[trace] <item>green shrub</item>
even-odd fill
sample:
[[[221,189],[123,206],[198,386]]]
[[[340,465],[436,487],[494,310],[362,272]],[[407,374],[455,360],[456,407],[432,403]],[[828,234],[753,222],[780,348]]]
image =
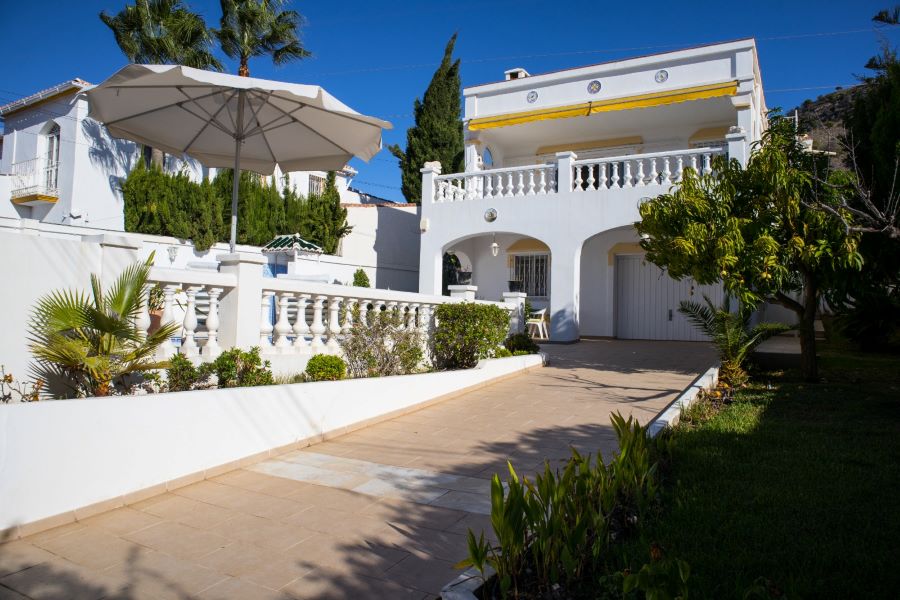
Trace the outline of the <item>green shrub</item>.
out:
[[[398,311],[368,311],[365,324],[361,322],[358,309],[355,309],[353,326],[343,342],[342,347],[348,370],[353,377],[388,376],[410,374],[418,369],[423,357],[421,336],[418,330],[401,327],[404,316]]]
[[[354,272],[353,281],[353,286],[359,287],[370,288],[370,281],[365,271],[361,267]]]
[[[505,340],[504,345],[509,352],[514,355],[518,352],[526,354],[534,354],[541,350],[528,333],[515,333],[517,334],[512,334]]]
[[[487,565],[496,571],[497,577],[486,582],[486,599],[499,589],[499,597],[519,597],[524,592],[553,589],[562,584],[565,597],[594,597],[594,583],[603,579],[604,557],[612,541],[621,539],[642,521],[657,493],[657,467],[653,459],[654,443],[646,437],[647,430],[630,417],[626,420],[617,414],[612,414],[612,423],[620,449],[608,464],[598,455],[595,461],[573,449],[571,458],[559,469],[552,469],[549,462],[545,462],[544,470],[532,479],[519,476],[510,463],[508,481],[504,484],[496,474],[491,481],[491,522],[497,541],[494,546],[468,531],[469,557],[458,564],[459,568],[473,567],[484,575]],[[647,575],[631,584],[636,587],[646,584]]]
[[[464,302],[438,305],[435,310],[436,327],[432,337],[431,351],[434,363],[437,368],[446,369],[473,368],[480,359],[493,357],[505,339],[509,328],[509,318],[506,311],[495,305]]]
[[[307,378],[311,381],[334,381],[344,379],[346,372],[346,364],[340,357],[332,355],[318,354],[310,358],[305,371]]]
[[[169,360],[169,366],[166,371],[168,391],[187,391],[193,389],[205,375],[201,375],[200,370],[187,358],[180,354],[177,354]]]
[[[501,347],[496,350],[495,354],[495,358],[504,358],[514,356],[506,347]]]
[[[201,366],[200,370],[205,373],[212,372],[216,374],[219,388],[248,387],[267,385],[274,385],[274,380],[270,368],[270,361],[262,361],[259,347],[255,347],[246,352],[236,348],[223,352],[211,363]]]

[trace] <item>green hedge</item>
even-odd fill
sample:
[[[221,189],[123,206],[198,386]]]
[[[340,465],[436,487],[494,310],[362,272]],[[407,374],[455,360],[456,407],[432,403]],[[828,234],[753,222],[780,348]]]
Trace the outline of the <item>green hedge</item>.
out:
[[[346,372],[346,364],[340,357],[332,355],[318,354],[310,358],[305,371],[308,381],[334,381],[344,379]]]
[[[480,359],[493,357],[506,338],[509,326],[509,317],[506,311],[495,305],[462,302],[443,304],[436,307],[435,312],[436,325],[432,340],[431,349],[434,365],[440,369],[454,369],[474,367]]]

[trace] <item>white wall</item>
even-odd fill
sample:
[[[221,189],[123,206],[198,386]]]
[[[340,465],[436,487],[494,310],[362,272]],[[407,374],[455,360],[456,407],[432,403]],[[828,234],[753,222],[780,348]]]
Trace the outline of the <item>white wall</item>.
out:
[[[376,269],[374,279],[370,268],[366,269],[373,287],[410,291],[418,291],[419,250],[420,244],[419,221],[420,207],[416,205],[392,204],[363,204],[359,205],[344,205],[348,212],[347,223],[354,228],[341,242],[339,253],[343,259]]]
[[[474,369],[405,376],[290,385],[160,394],[134,398],[112,397],[0,406],[0,530],[63,514],[101,502],[120,499],[129,494],[331,432],[473,386],[542,364],[538,354],[485,361]]]

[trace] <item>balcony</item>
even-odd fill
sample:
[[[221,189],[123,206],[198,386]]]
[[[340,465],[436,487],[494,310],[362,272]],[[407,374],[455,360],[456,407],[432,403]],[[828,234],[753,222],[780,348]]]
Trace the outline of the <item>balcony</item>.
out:
[[[680,182],[685,168],[692,168],[696,172],[704,174],[712,173],[712,158],[728,154],[724,148],[701,148],[578,160],[573,152],[560,152],[554,162],[544,164],[492,169],[466,173],[438,175],[433,178],[433,185],[423,187],[424,202],[447,203],[484,199],[555,195],[566,192],[613,192],[617,190],[658,185],[667,187]]]
[[[59,197],[58,180],[59,162],[50,162],[41,158],[34,159],[13,164],[11,171],[11,198],[14,204],[32,206],[57,203]]]

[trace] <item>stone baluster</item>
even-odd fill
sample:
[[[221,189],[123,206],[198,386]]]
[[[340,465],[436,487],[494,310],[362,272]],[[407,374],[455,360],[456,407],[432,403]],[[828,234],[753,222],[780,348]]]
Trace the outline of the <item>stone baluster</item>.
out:
[[[149,304],[149,300],[153,285],[151,284],[145,286],[142,291],[142,301],[138,312],[135,316],[134,323],[135,328],[144,335],[146,335],[151,323],[150,313],[148,308]]]
[[[585,182],[586,184],[586,188],[588,191],[592,191],[596,189],[594,184],[596,180],[594,176],[594,172],[596,167],[595,165],[586,165],[587,173],[587,177]]]
[[[329,303],[328,328],[328,338],[325,346],[332,352],[337,353],[340,349],[338,337],[341,332],[340,316],[339,314],[341,302],[343,301],[343,297],[332,297]]]
[[[202,286],[191,286],[186,291],[186,309],[183,324],[185,332],[180,353],[189,358],[193,358],[199,356],[199,348],[195,338],[195,334],[198,324],[196,309],[196,295],[198,291],[202,289]]]
[[[210,362],[214,360],[221,354],[222,350],[218,342],[218,330],[220,325],[219,308],[219,299],[224,288],[208,288],[209,303],[208,314],[206,320],[206,327],[208,338],[202,349],[202,357],[204,361]]]
[[[270,290],[263,290],[261,298],[260,328],[260,334],[259,345],[261,350],[273,347],[270,338],[274,328],[270,321],[272,299],[275,295],[275,292]]]
[[[370,300],[364,298],[360,299],[359,310],[359,322],[364,326],[368,325],[368,309],[370,302]]]
[[[666,184],[670,182],[671,180],[672,173],[670,169],[670,158],[667,156],[663,158],[663,163],[664,165],[662,175],[662,183]]]
[[[493,177],[490,173],[484,176],[484,197],[488,198],[492,197],[493,193]]]
[[[354,310],[357,305],[357,299],[351,298],[344,303],[344,320],[341,331],[344,336],[348,335],[353,326],[353,314]]]
[[[313,305],[313,321],[310,327],[312,338],[310,346],[313,353],[319,353],[324,346],[322,336],[326,331],[323,319],[323,306],[328,296],[320,295],[315,297]]]
[[[691,154],[690,157],[690,166],[694,171],[695,174],[699,174],[700,172],[698,168],[697,161],[697,155],[695,154]]]
[[[431,335],[432,319],[432,305],[428,304],[422,304],[418,316],[418,326],[420,338],[420,342],[425,356],[428,356],[428,343]]]
[[[524,184],[524,175],[523,171],[518,171],[516,174],[516,178],[517,182],[515,196],[523,196],[525,187]]]
[[[397,311],[398,303],[395,301],[391,301],[386,303],[386,310],[388,318],[393,322],[397,317]],[[383,301],[381,304],[384,305]]]
[[[708,175],[712,173],[711,162],[711,153],[703,153],[703,174]]]
[[[278,317],[274,329],[276,336],[274,345],[280,353],[289,353],[292,348],[289,336],[293,330],[289,318],[289,306],[290,300],[294,297],[293,293],[282,292],[278,294]]]
[[[303,294],[298,297],[296,305],[297,310],[293,327],[293,331],[295,336],[294,345],[299,352],[307,351],[309,347],[309,343],[306,339],[306,335],[310,333],[310,328],[306,320],[306,310],[310,295]]]
[[[165,285],[163,288],[163,310],[160,321],[162,325],[174,321],[173,307],[174,303],[174,296],[177,286],[173,285]],[[163,360],[168,359],[178,351],[170,338],[167,338],[160,346],[157,351],[157,357]]]
[[[599,176],[597,189],[599,190],[606,189],[608,180],[607,173],[608,166],[607,163],[601,163],[599,166]]]
[[[542,194],[546,193],[547,189],[546,172],[546,168],[541,168],[539,174],[539,180],[537,190],[537,194]]]
[[[642,187],[646,185],[644,169],[644,159],[636,159],[637,169],[637,173],[635,183],[635,187]]]
[[[407,316],[407,312],[409,308],[409,304],[404,302],[399,304],[397,308],[397,324],[396,328],[401,331],[405,329],[405,327]]]
[[[629,188],[633,187],[632,168],[632,161],[627,159],[624,163],[624,178],[623,187]]]
[[[417,328],[417,316],[420,306],[417,302],[409,305],[409,311],[407,315],[407,321],[405,329],[408,331],[415,331]]]
[[[650,158],[650,178],[653,183],[659,183],[659,176],[657,166],[657,161],[656,157]]]
[[[574,170],[573,187],[574,191],[581,191],[583,182],[582,175],[582,165],[575,165]]]
[[[612,169],[610,179],[610,188],[617,188],[621,186],[619,184],[620,180],[619,173],[618,169],[619,163],[615,162],[611,164]]]
[[[683,163],[683,155],[678,155],[676,159],[676,171],[674,181],[679,182],[682,180],[684,164]]]

